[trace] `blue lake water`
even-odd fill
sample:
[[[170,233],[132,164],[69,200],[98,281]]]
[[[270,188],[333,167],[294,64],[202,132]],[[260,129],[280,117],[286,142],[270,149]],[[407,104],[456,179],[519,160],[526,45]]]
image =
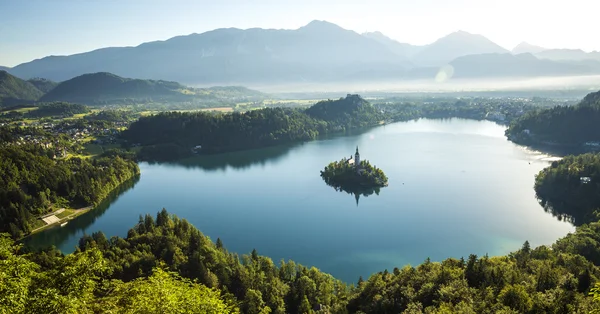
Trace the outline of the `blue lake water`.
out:
[[[140,163],[141,177],[92,212],[78,218],[61,228],[55,228],[35,235],[27,241],[32,246],[55,245],[65,252],[72,252],[81,235],[101,230],[108,236],[124,236],[142,214],[158,212],[163,208],[189,221],[214,240],[220,236],[228,250],[248,254],[253,248],[276,261],[287,259],[318,268],[348,282],[353,282],[374,272],[422,263],[428,256],[434,261],[473,254],[502,255],[517,249],[528,239],[533,246],[549,244],[575,229],[571,224],[559,221],[544,211],[535,198],[533,189],[534,175],[548,164],[553,158],[508,142],[504,136],[504,127],[491,122],[458,119],[442,120],[421,120],[380,126],[358,134],[330,138],[297,145],[199,157],[177,163],[159,164]],[[357,205],[354,195],[336,191],[323,182],[318,174],[328,163],[352,155],[358,145],[362,157],[383,170],[389,178],[389,186],[381,189],[379,195],[361,196]]]

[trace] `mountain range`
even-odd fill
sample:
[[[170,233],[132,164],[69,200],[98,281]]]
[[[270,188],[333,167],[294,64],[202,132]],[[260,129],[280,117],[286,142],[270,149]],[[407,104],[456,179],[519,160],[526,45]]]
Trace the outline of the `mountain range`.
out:
[[[68,56],[51,56],[18,65],[7,71],[23,79],[41,77],[58,81],[67,80],[86,73],[109,72],[124,77],[133,77],[145,79],[177,81],[187,84],[230,84],[255,85],[312,82],[333,82],[426,79],[432,80],[439,76],[440,70],[451,66],[453,70],[444,72],[447,77],[531,77],[551,75],[565,76],[570,75],[600,74],[600,52],[588,53],[577,50],[546,49],[525,43],[521,44],[510,52],[483,36],[462,31],[454,32],[428,45],[418,46],[398,42],[378,32],[359,34],[325,21],[314,21],[295,30],[283,30],[254,28],[245,30],[233,28],[218,29],[199,34],[179,36],[163,41],[148,42],[135,47],[111,47]]]

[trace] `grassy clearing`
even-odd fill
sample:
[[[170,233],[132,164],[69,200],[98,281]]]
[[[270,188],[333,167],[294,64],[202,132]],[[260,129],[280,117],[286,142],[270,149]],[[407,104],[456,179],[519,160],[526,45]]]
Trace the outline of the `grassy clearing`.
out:
[[[54,215],[61,220],[53,224],[49,225],[45,224],[41,219],[37,219],[34,223],[32,227],[32,232],[25,237],[27,237],[46,229],[48,227],[53,226],[64,223],[81,215],[86,213],[94,207],[90,206],[79,210],[71,209],[66,209],[59,214]]]
[[[24,114],[34,110],[36,110],[39,108],[37,107],[28,107],[24,108],[21,108],[13,110],[8,111],[10,112],[11,111],[15,111],[20,113],[24,113]]]
[[[84,156],[84,158],[94,157],[103,153],[107,150],[112,149],[120,148],[121,146],[118,144],[106,144],[102,145],[98,144],[94,144],[87,142],[84,146],[84,150],[82,156]]]
[[[81,119],[91,114],[100,112],[102,110],[97,109],[93,109],[89,111],[91,112],[86,113],[76,114],[70,117],[66,117],[59,119],[55,119],[58,121],[76,120]]]
[[[84,154],[90,156],[94,156],[102,154],[104,151],[103,147],[101,145],[88,143],[84,145]]]
[[[210,111],[227,112],[232,112],[235,110],[231,107],[216,107],[214,108],[208,108],[198,110],[200,111]]]
[[[36,219],[33,223],[32,228],[32,230],[40,228],[46,226],[46,223],[44,222],[40,219]]]
[[[142,117],[150,116],[153,115],[158,114],[158,113],[167,111],[170,112],[182,112],[180,113],[189,112],[209,111],[226,112],[233,112],[235,108],[229,107],[215,107],[211,108],[207,108],[191,109],[169,110],[147,110],[138,112],[138,114]]]
[[[269,99],[271,100],[266,100],[262,102],[266,105],[290,104],[291,103],[299,105],[313,105],[320,101],[325,100],[323,99]]]
[[[143,117],[148,116],[150,116],[154,114],[158,113],[158,111],[152,111],[148,110],[146,111],[141,111],[140,110],[139,115]]]
[[[57,218],[62,219],[66,217],[71,215],[76,212],[75,210],[71,209],[65,209],[64,211],[59,214],[56,215]]]

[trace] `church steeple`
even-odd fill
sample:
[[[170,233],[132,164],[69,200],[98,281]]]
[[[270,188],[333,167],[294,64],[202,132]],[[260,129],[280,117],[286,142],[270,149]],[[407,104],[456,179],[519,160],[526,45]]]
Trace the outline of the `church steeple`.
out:
[[[357,145],[355,156],[355,165],[357,169],[357,171],[360,167],[360,156],[358,147]]]

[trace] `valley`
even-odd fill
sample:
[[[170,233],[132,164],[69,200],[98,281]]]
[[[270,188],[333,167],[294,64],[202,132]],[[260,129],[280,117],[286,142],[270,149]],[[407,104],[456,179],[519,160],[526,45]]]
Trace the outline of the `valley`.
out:
[[[104,2],[68,1],[0,2],[0,99],[0,313],[113,313],[308,314],[595,313],[600,311],[600,49],[595,40],[594,3],[455,1],[400,2],[396,1],[347,2],[235,1]]]

